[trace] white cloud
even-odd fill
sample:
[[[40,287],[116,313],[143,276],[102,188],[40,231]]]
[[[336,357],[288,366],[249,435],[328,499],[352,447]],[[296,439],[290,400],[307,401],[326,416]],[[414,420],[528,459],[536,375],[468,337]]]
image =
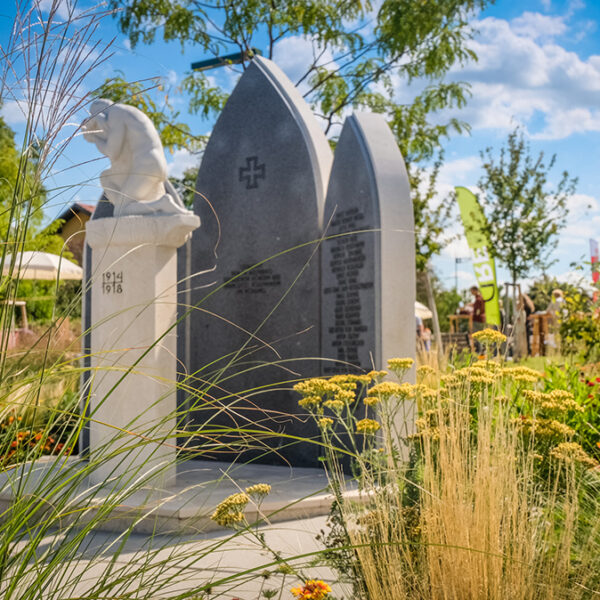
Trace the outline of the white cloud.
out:
[[[544,37],[552,37],[564,34],[567,30],[567,26],[565,22],[565,18],[561,16],[549,16],[538,13],[526,12],[519,17],[512,20],[511,27],[515,34],[533,39]]]
[[[168,163],[167,167],[169,176],[178,177],[182,177],[184,172],[185,171],[190,168],[199,167],[200,161],[199,157],[185,149],[177,149],[172,156],[172,161]]]
[[[168,71],[167,77],[167,81],[169,85],[174,86],[177,84],[178,78],[177,72],[172,69]]]
[[[593,293],[595,289],[591,281],[591,274],[589,275],[580,270],[575,271],[571,270],[559,274],[555,277],[558,281],[580,287],[589,293]]]
[[[127,38],[123,40],[123,45],[126,50],[131,51],[131,43],[129,39]]]
[[[76,8],[76,2],[72,0],[37,0],[36,3],[39,10],[44,13],[50,13],[53,9],[59,18],[67,20],[77,15],[79,11]]]
[[[458,114],[475,128],[508,130],[519,124],[527,125],[532,136],[541,139],[562,139],[574,133],[600,130],[600,56],[591,56],[585,59],[557,44],[552,38],[568,33],[571,37],[578,33],[575,27],[567,25],[567,17],[552,17],[538,13],[527,12],[511,21],[488,17],[475,24],[479,32],[471,44],[479,59],[463,68],[454,68],[452,77],[471,83],[472,98],[466,108]]]
[[[329,49],[323,52],[308,38],[301,36],[291,36],[283,39],[275,46],[273,58],[274,62],[281,68],[294,84],[303,76],[309,66],[316,60],[318,65],[332,68],[336,67],[333,54]],[[304,89],[308,83],[304,82]]]

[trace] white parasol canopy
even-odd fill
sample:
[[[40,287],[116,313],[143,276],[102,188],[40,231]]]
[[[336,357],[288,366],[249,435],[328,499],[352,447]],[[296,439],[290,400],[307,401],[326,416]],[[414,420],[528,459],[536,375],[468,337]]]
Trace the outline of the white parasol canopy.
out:
[[[54,280],[58,278],[62,280],[82,280],[83,269],[70,261],[57,255],[39,251],[26,251],[16,256],[16,260],[15,269],[12,275],[21,279]],[[12,255],[7,255],[4,263],[3,276],[8,276],[12,259]]]
[[[422,319],[428,319],[433,317],[433,313],[428,307],[423,304],[419,302],[415,302],[415,312],[416,316],[418,316]]]

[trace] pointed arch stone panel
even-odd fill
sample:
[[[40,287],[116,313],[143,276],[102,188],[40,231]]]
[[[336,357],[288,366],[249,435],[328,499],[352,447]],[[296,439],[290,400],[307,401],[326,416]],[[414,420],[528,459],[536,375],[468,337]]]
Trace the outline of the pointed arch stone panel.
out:
[[[216,124],[207,145],[197,179],[195,210],[204,225],[192,239],[190,251],[191,304],[198,307],[187,322],[187,373],[195,373],[194,386],[216,400],[214,405],[234,407],[235,415],[222,410],[197,410],[193,415],[194,424],[246,425],[304,436],[317,435],[304,412],[297,405],[298,396],[289,390],[293,379],[320,373],[320,272],[318,241],[321,235],[324,201],[332,158],[328,142],[300,93],[273,62],[257,56],[241,77]],[[316,465],[317,448],[310,445],[284,447],[290,442],[274,438],[268,442],[281,453],[262,456],[266,462],[290,461],[296,465]],[[243,458],[255,458],[264,452],[246,452]],[[272,392],[257,389],[280,382]]]
[[[329,360],[323,363],[323,375],[385,368],[389,357],[415,357],[415,264],[414,219],[408,178],[404,162],[394,137],[382,114],[356,113],[346,119],[336,149],[325,207],[326,237],[322,249],[322,357]]]

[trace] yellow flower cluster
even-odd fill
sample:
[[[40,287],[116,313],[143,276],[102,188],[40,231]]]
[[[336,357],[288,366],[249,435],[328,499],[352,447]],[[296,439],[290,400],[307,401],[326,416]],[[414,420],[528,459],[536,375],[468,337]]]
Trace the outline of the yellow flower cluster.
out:
[[[387,361],[388,368],[394,372],[398,378],[401,378],[403,374],[413,366],[414,362],[413,358],[392,358]]]
[[[333,425],[333,421],[332,419],[327,417],[323,417],[318,420],[318,423],[321,428],[325,429]]]
[[[299,600],[324,600],[332,591],[329,585],[320,580],[308,580],[303,586],[291,589],[291,593]]]
[[[503,370],[504,375],[516,378],[519,377],[527,378],[531,378],[531,380],[536,381],[542,378],[543,374],[535,370],[525,366],[517,366],[513,367],[505,367]]]
[[[255,496],[261,498],[267,495],[271,492],[271,485],[262,483],[260,484],[255,484],[245,488],[245,493],[250,496]]]
[[[489,374],[500,375],[502,369],[501,365],[497,362],[493,360],[479,360],[471,365],[471,370],[479,370],[485,372]]]
[[[430,375],[436,374],[435,373],[435,371],[431,366],[427,365],[422,365],[417,368],[417,376],[421,378],[424,378]]]
[[[459,377],[453,374],[448,375],[441,376],[441,381],[446,389],[451,390],[459,388],[462,385]]]
[[[546,413],[561,414],[569,412],[584,412],[584,408],[574,400],[573,394],[564,390],[554,390],[549,393],[545,393],[537,391],[525,390],[523,393],[524,398],[531,404],[540,408]]]
[[[574,398],[573,394],[564,390],[554,390],[549,394],[550,398],[542,404],[542,408],[559,412],[570,412],[570,411],[583,413],[585,410]]]
[[[245,493],[237,493],[231,495],[221,502],[216,508],[214,512],[211,516],[211,519],[221,526],[226,527],[234,525],[243,521],[244,517],[243,511],[250,500],[250,497]]]
[[[357,386],[357,382],[349,375],[335,375],[329,379],[329,382],[338,385],[342,390],[351,391],[355,390]]]
[[[579,444],[572,442],[565,442],[558,445],[550,451],[550,456],[558,460],[561,460],[569,464],[574,463],[578,463],[591,468],[598,466],[598,462],[586,453],[584,449]]]
[[[458,379],[463,379],[465,383],[490,385],[494,383],[497,377],[495,373],[488,371],[483,368],[474,365],[472,366],[456,370],[454,374]]]
[[[340,401],[343,403],[349,403],[353,402],[356,398],[355,393],[352,391],[347,389],[343,389],[335,394],[335,400]]]
[[[345,405],[344,401],[336,399],[331,399],[333,400],[328,400],[323,403],[323,406],[332,410],[337,413],[341,412],[345,406]]]
[[[367,375],[370,379],[375,381],[378,382],[382,380],[388,375],[387,371],[381,370],[372,370],[374,371],[370,371]]]
[[[334,383],[322,378],[312,378],[300,382],[294,385],[293,389],[305,397],[313,396],[326,397],[332,396],[341,391],[340,387]]]
[[[315,408],[319,406],[322,400],[321,396],[306,396],[298,402],[299,406],[308,410]]]
[[[545,438],[570,438],[576,433],[571,427],[554,419],[542,418],[521,417],[513,420],[524,434]]]
[[[483,372],[481,374],[473,370],[469,378],[469,380],[472,384],[491,385],[495,383],[495,378]]]
[[[438,411],[432,410],[427,410],[423,417],[416,419],[415,424],[418,431],[416,435],[410,437],[419,438],[429,438],[432,440],[439,440],[440,436],[439,419]]]
[[[380,400],[388,400],[392,397],[395,396],[406,399],[415,395],[415,388],[412,384],[404,383],[400,384],[393,382],[381,382],[370,388],[367,394],[367,397],[376,398]]]
[[[479,342],[485,344],[500,343],[498,344],[504,343],[507,339],[505,335],[498,331],[488,328],[487,328],[480,331],[473,333],[472,337]]]
[[[359,420],[356,424],[356,433],[362,433],[366,435],[373,434],[380,429],[381,425],[376,420],[365,418],[366,419]]]
[[[439,390],[434,389],[423,385],[419,385],[417,391],[417,393],[420,398],[426,400],[431,400],[439,398]]]

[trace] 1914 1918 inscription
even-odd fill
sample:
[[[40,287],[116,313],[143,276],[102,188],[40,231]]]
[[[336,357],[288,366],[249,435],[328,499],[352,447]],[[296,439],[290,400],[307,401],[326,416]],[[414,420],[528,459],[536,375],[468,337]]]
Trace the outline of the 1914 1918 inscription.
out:
[[[121,271],[118,272],[114,271],[106,271],[102,273],[102,294],[119,294],[123,293],[123,272]]]

